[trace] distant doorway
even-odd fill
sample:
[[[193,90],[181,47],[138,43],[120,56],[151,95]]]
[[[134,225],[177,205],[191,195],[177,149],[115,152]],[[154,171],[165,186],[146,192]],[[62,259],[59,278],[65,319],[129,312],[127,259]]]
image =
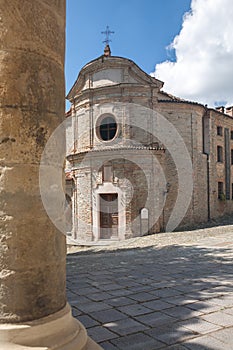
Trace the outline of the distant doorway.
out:
[[[118,194],[116,193],[108,193],[106,194],[100,194],[100,239],[111,239],[118,238]]]

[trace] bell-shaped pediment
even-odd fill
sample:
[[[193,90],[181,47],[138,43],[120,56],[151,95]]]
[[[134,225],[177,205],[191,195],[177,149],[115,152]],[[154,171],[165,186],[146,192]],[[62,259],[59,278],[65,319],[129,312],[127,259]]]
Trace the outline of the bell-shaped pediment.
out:
[[[163,84],[161,81],[152,77],[139,68],[134,62],[128,59],[120,57],[113,56],[107,57],[102,56],[89,63],[81,70],[77,79],[75,83],[72,88],[68,94],[67,98],[70,100],[74,98],[83,91],[90,89],[92,89],[122,84],[135,84],[143,86],[149,85],[153,87],[158,89],[158,92],[162,88]]]

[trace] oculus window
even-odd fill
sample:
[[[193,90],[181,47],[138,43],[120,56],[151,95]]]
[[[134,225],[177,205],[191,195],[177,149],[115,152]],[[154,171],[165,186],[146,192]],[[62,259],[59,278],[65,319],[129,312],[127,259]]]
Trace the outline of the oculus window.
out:
[[[116,121],[114,117],[110,115],[108,115],[101,118],[100,117],[100,122],[98,123],[97,132],[100,139],[104,141],[109,141],[113,139],[114,139],[115,136],[117,131],[117,125]]]

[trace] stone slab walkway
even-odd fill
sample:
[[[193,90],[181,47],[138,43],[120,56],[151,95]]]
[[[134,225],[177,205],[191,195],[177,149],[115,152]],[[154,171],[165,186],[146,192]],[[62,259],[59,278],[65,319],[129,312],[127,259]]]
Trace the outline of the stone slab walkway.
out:
[[[73,309],[73,313],[86,327],[90,336],[95,340],[106,350],[122,349],[127,350],[154,350],[158,349],[183,350],[233,350],[233,225],[194,231],[156,235],[133,239],[126,242],[119,242],[107,247],[70,247],[67,259],[67,289],[68,299]]]

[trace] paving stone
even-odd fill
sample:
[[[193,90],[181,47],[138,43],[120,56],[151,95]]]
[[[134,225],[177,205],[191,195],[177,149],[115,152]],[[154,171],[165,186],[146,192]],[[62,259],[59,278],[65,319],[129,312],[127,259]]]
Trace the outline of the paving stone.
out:
[[[141,284],[147,284],[145,285],[149,284],[150,285],[153,281],[154,283],[153,279],[149,278],[143,278],[142,276],[146,275],[145,274],[144,272],[141,276],[138,276]]]
[[[97,288],[93,287],[88,287],[84,288],[78,288],[78,294],[80,295],[84,295],[84,296],[88,295],[92,293],[98,293],[99,291]]]
[[[221,310],[222,308],[221,306],[212,304],[208,302],[197,302],[195,303],[187,304],[186,307],[191,309],[194,310],[198,311],[204,314],[208,314],[213,312]]]
[[[66,293],[67,297],[72,298],[73,297],[77,297],[77,294],[76,293],[72,291],[73,289],[72,287],[72,290],[70,288],[65,289],[68,291]],[[71,282],[70,283],[71,285]]]
[[[232,344],[227,344],[217,339],[215,339],[211,336],[203,336],[191,340],[184,343],[186,349],[193,350],[232,350]]]
[[[85,280],[85,282],[81,282],[80,284],[80,282],[76,282],[72,283],[72,288],[77,290],[87,288],[92,288],[92,286],[89,282],[88,284]]]
[[[225,308],[227,309],[222,309],[222,312],[227,313],[225,314],[233,315],[233,308]]]
[[[105,350],[117,350],[117,347],[113,345],[110,341],[106,341],[104,342],[100,342],[99,345]]]
[[[110,342],[112,343],[120,350],[138,350],[161,349],[165,344],[156,340],[149,336],[143,333],[137,333],[130,335],[126,336],[116,339],[114,339]]]
[[[164,349],[167,350],[187,350],[187,346],[186,348],[185,346],[180,344],[176,344],[176,345],[169,346]]]
[[[141,331],[147,330],[150,327],[143,325],[143,324],[136,321],[131,318],[125,318],[127,319],[123,319],[113,322],[109,323],[105,323],[103,326],[108,328],[109,329],[122,336],[127,335]]]
[[[80,304],[79,306],[80,310],[84,312],[85,313],[91,313],[95,311],[106,310],[112,308],[111,306],[103,302],[93,302],[89,301],[91,302],[84,304]]]
[[[195,294],[197,294],[199,298],[202,297],[204,297],[206,299],[210,299],[214,298],[219,297],[222,295],[222,291],[216,291],[216,287],[214,290],[210,289],[210,290],[199,291]],[[192,295],[192,294],[193,293],[189,294]]]
[[[183,319],[183,320],[195,317],[202,315],[202,313],[198,311],[194,310],[192,310],[184,306],[176,306],[171,308],[163,310],[164,313],[168,315],[172,316],[178,319]]]
[[[201,317],[201,319],[203,319],[208,322],[218,325],[227,327],[232,326],[233,328],[233,315],[229,315],[225,313],[221,312],[214,312],[214,313],[207,315]],[[232,336],[233,338],[233,335]]]
[[[118,308],[119,310],[128,315],[133,316],[143,315],[144,314],[151,313],[151,309],[145,307],[140,304],[131,304],[133,305],[128,305],[121,307]]]
[[[80,310],[76,308],[72,308],[72,315],[76,318],[81,315],[82,315],[83,312]]]
[[[186,339],[191,338],[195,336],[194,332],[183,327],[177,327],[177,326],[173,324],[171,325],[165,325],[167,326],[153,328],[144,332],[159,341],[163,342],[168,345],[176,344],[177,343],[185,340]]]
[[[222,328],[220,326],[213,324],[199,318],[193,318],[188,320],[180,322],[179,323],[180,326],[183,326],[189,329],[200,334],[204,334],[215,331]]]
[[[104,292],[99,291],[101,292],[97,293],[88,294],[89,301],[90,303],[90,299],[94,301],[101,301],[112,298],[113,297],[109,294]]]
[[[151,285],[140,285],[136,287],[135,286],[132,290],[131,288],[131,294],[141,292],[148,292],[154,289],[153,288]]]
[[[118,337],[116,334],[105,328],[103,327],[97,326],[88,329],[88,335],[94,340],[99,343],[107,340],[113,339]]]
[[[125,318],[127,318],[127,315],[119,311],[114,309],[109,309],[111,310],[106,310],[102,311],[92,312],[91,316],[98,321],[102,323],[106,323],[116,321]]]
[[[220,298],[215,298],[210,301],[212,304],[216,304],[221,306],[224,307],[232,307],[233,305],[233,297],[218,297]]]
[[[140,316],[139,315],[136,319],[140,322],[144,324],[152,327],[164,325],[165,324],[173,323],[178,320],[177,319],[173,317],[160,312],[154,312],[152,313]]]
[[[99,325],[101,324],[89,316],[87,315],[81,315],[83,316],[79,316],[78,319],[86,328],[94,327],[95,326]]]
[[[131,287],[135,288],[139,286],[140,286],[140,284],[134,281],[131,281],[127,280],[123,281],[119,280],[119,279],[118,277],[118,282],[121,287],[128,288],[133,288]]]
[[[175,297],[164,298],[163,301],[171,304],[178,305],[184,305],[196,302],[198,301],[197,299],[184,296],[173,296]]]
[[[127,289],[119,289],[117,290],[109,290],[108,293],[113,296],[115,297],[126,296],[133,293],[131,292],[133,291],[131,291]]]
[[[193,286],[191,286],[188,284],[189,285],[185,284],[181,284],[183,285],[178,285],[176,286],[176,290],[180,291],[180,293],[184,293],[193,292]]]
[[[173,305],[169,303],[165,302],[161,300],[153,300],[155,301],[151,301],[143,303],[142,305],[155,311],[159,311],[173,307]]]
[[[135,301],[127,297],[119,297],[113,298],[112,296],[112,298],[107,300],[106,303],[108,303],[108,304],[116,307],[118,306],[122,306],[126,305],[133,304]]]
[[[96,277],[100,276],[100,278],[103,278],[103,276],[108,276],[108,273],[105,271],[101,270],[97,271],[99,270],[95,270],[93,269],[89,271],[90,276],[91,275],[94,275],[94,277],[98,276]]]
[[[90,285],[99,289],[100,290],[104,289],[103,288],[103,285],[108,284],[112,283],[111,282],[111,279],[103,279],[96,281],[92,281],[91,280]]]
[[[79,306],[79,305],[87,303],[91,302],[89,301],[91,300],[84,296],[76,296],[76,299],[74,300],[68,300],[71,306],[74,307],[78,308]]]
[[[107,284],[105,284],[103,290],[109,292],[107,291],[121,290],[122,288],[122,286],[117,284],[111,283]]]
[[[170,283],[172,282],[169,282],[165,280],[164,281],[164,276],[161,274],[161,270],[159,273],[161,277],[160,278],[162,279],[155,282],[151,283],[151,285],[153,288],[153,290],[159,290],[163,288],[166,288],[173,285],[173,284]],[[160,280],[162,280],[163,278],[163,281]]]
[[[158,299],[158,297],[152,294],[150,294],[146,292],[139,292],[141,293],[134,294],[130,294],[129,297],[130,298],[139,302],[144,302]]]
[[[233,348],[233,331],[232,327],[230,328],[226,328],[218,331],[211,334],[212,337],[232,346],[232,350]]]
[[[150,291],[151,294],[160,298],[164,298],[173,296],[177,296],[181,294],[182,294],[182,292],[177,290],[173,288],[162,288],[164,289],[153,290],[155,291]]]

